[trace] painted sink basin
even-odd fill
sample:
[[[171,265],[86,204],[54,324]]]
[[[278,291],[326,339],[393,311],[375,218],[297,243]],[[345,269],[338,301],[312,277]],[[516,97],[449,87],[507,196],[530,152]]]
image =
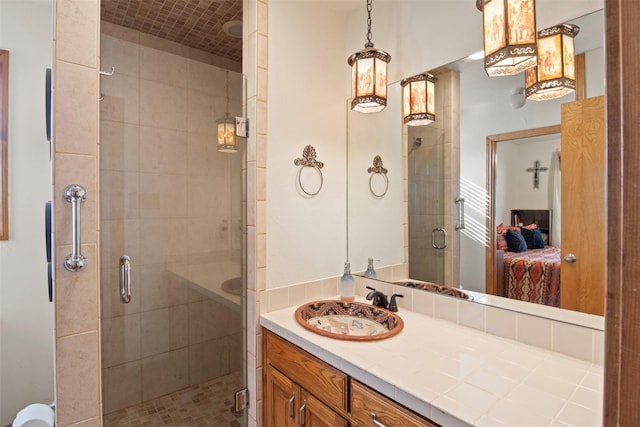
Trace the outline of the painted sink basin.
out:
[[[401,331],[404,325],[402,319],[395,313],[369,304],[358,302],[346,302],[335,300],[324,300],[304,304],[296,310],[295,317],[298,323],[305,328],[317,334],[343,340],[364,341],[371,341],[384,339],[395,335]]]
[[[403,286],[422,290],[455,297],[471,301],[473,298],[472,296],[458,289],[436,284],[430,282],[426,282],[414,280],[402,280],[404,281],[393,282]]]

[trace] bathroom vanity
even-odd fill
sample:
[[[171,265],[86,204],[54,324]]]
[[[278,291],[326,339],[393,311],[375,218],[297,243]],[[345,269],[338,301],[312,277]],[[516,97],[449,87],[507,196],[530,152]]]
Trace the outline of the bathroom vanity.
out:
[[[595,427],[602,425],[602,366],[486,333],[404,309],[399,312],[404,322],[404,329],[397,335],[384,340],[367,342],[344,341],[318,335],[300,326],[294,318],[295,306],[261,315],[260,322],[263,327],[263,356],[264,412],[265,426],[429,426],[440,425],[450,427],[504,425],[537,426],[555,423]]]
[[[417,415],[333,367],[268,330],[264,330],[263,338],[264,376],[264,427],[312,426],[317,427],[346,427],[350,424],[363,426],[374,425],[416,427],[432,427],[437,425]],[[375,419],[379,424],[372,424]]]

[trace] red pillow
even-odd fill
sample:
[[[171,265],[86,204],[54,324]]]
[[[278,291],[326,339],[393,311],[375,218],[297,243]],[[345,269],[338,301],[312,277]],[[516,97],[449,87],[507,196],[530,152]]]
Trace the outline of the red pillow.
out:
[[[505,236],[505,234],[498,234],[497,236],[496,245],[496,249],[499,250],[508,250],[508,245]]]
[[[520,231],[519,227],[513,227],[511,226],[507,227],[501,222],[496,228],[496,250],[508,250],[508,246],[505,235],[508,229]]]

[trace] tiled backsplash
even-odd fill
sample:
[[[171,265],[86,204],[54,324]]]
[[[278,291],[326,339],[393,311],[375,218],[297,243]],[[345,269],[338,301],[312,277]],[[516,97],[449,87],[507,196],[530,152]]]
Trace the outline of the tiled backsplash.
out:
[[[571,323],[476,302],[468,301],[409,288],[401,288],[404,298],[398,299],[398,308],[409,310],[429,316],[449,321],[494,335],[515,340],[519,342],[598,364],[604,364],[604,330]],[[266,313],[288,307],[296,306],[311,300],[334,297],[339,294],[339,276],[316,281],[265,290],[262,296],[261,312]],[[356,293],[364,297],[368,291],[364,286],[372,286],[388,295],[398,291],[391,283],[356,276]],[[402,265],[378,269],[378,277],[407,277],[393,272],[403,272]]]

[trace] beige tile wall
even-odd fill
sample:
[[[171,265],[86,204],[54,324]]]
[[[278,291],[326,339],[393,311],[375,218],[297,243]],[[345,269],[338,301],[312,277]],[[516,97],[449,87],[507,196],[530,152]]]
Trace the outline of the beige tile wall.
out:
[[[259,325],[259,314],[265,289],[266,273],[266,189],[267,99],[268,56],[267,45],[268,17],[268,2],[264,0],[243,0],[243,69],[247,79],[247,116],[250,122],[250,134],[247,140],[247,202],[246,207],[247,227],[247,384],[250,395],[248,414],[248,426],[253,427],[261,425],[262,417],[262,372],[261,337]]]
[[[99,207],[97,174],[98,130],[98,51],[99,1],[59,0],[56,2],[54,40],[54,115],[53,190],[54,212],[56,344],[56,375],[57,425],[61,427],[73,425],[100,425],[100,348],[98,280],[98,211]],[[82,205],[82,250],[88,258],[88,266],[83,272],[68,273],[62,266],[62,259],[70,252],[71,234],[71,206],[62,200],[62,190],[71,183],[85,185],[88,200]]]

